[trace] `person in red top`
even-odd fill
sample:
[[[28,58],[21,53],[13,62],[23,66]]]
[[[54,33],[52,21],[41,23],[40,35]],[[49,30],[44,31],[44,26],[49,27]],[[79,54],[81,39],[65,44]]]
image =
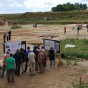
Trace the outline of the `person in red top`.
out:
[[[66,25],[64,28],[64,33],[66,33]]]
[[[10,51],[8,49],[7,51],[3,56],[4,59],[3,64],[3,69],[2,74],[2,78],[4,78],[4,74],[6,67],[6,60],[9,56],[10,58]]]

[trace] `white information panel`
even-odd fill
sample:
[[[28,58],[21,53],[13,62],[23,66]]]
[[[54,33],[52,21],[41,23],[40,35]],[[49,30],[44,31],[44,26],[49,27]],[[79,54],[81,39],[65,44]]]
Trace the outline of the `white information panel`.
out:
[[[55,47],[56,51],[59,51],[60,49],[60,44],[56,42],[55,43]]]
[[[23,44],[23,46],[21,41],[16,41],[18,42],[8,42],[4,44],[4,52],[6,52],[9,48],[12,54],[13,53],[14,54],[18,48],[20,51],[20,48],[23,48],[25,51],[25,45],[27,44]]]
[[[55,48],[57,52],[60,52],[60,41],[54,40],[44,39],[44,44],[45,50],[50,50],[50,46],[51,47]]]
[[[49,47],[53,47],[54,49],[54,41],[49,40],[45,40],[45,49],[48,50],[51,48]]]

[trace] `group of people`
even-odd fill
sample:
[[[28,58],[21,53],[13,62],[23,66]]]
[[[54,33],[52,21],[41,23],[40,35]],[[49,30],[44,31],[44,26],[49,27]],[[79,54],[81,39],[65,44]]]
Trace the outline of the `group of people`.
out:
[[[19,50],[18,48],[15,54],[12,54],[9,48],[6,53],[4,55],[4,59],[2,69],[2,79],[4,76],[5,69],[7,69],[7,80],[9,84],[10,82],[14,83],[14,78],[16,74],[16,76],[20,76],[20,75],[25,73],[29,71],[31,76],[37,75],[36,74],[36,72],[40,74],[42,74],[44,71],[46,67],[46,64],[49,57],[50,62],[50,66],[52,67],[55,66],[55,50],[52,46],[50,49],[47,54],[47,52],[46,52],[43,46],[39,47],[40,46],[36,45],[32,48],[34,49],[30,49],[30,46],[29,48],[28,46],[26,51],[22,48]],[[30,68],[29,69],[29,70],[26,69]]]
[[[4,43],[7,41],[11,40],[11,30],[10,30],[6,32],[5,32],[3,36],[3,39]]]

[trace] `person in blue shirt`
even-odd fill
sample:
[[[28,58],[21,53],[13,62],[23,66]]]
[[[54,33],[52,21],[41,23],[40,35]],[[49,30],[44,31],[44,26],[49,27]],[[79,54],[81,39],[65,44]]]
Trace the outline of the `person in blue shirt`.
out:
[[[27,50],[25,54],[26,57],[25,58],[26,63],[24,72],[28,71],[27,70],[28,62],[28,55],[30,52],[30,47],[28,45]]]

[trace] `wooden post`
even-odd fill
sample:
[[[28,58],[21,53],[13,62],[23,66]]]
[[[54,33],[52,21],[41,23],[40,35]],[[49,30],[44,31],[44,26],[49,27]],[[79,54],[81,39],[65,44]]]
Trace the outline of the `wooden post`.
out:
[[[80,76],[79,84],[79,88],[81,88],[81,78]]]
[[[62,55],[61,50],[61,44],[60,47],[60,54],[58,60],[58,64],[57,65],[58,67],[63,65],[63,62],[61,60],[61,53]]]

